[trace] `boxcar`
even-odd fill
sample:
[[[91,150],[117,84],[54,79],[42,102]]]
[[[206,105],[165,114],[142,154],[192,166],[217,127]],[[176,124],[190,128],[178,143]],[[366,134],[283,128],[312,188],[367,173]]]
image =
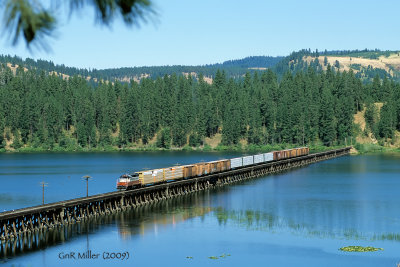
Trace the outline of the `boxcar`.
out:
[[[222,166],[218,165],[219,161],[211,161],[213,162],[209,162],[210,169],[210,173],[214,173],[219,172],[221,171],[220,167]]]
[[[197,163],[195,164],[194,165],[194,170],[195,170],[194,172],[195,176],[199,176],[203,175],[203,167],[202,167],[204,163]]]
[[[164,181],[164,170],[162,169],[156,169],[152,171],[152,173],[153,179],[155,183]]]
[[[200,176],[205,175],[210,173],[210,163],[206,162],[201,162],[203,163],[199,163],[195,164],[196,168],[197,177],[198,176]]]
[[[238,168],[238,167],[242,167],[243,165],[243,158],[241,157],[237,158],[234,158],[230,159],[230,165],[231,169]]]
[[[152,170],[148,171],[146,171],[138,172],[139,176],[139,180],[142,185],[153,183],[154,183],[154,181]]]
[[[273,161],[274,159],[274,153],[272,152],[268,153],[264,153],[263,156],[264,154],[264,162]]]
[[[244,157],[243,158],[243,166],[246,166],[254,164],[254,160],[253,156],[246,156]]]
[[[226,171],[231,169],[230,162],[230,160],[227,160],[226,159],[218,161],[219,166],[220,165],[219,169],[220,167],[220,171]]]
[[[256,164],[264,162],[264,158],[263,154],[256,154],[258,155],[254,155],[254,164]]]
[[[176,166],[174,167],[165,168],[164,171],[164,177],[165,181],[174,180],[182,179],[183,177],[183,166]]]
[[[283,151],[274,151],[274,160],[280,160],[282,157],[281,158],[282,152]]]
[[[204,162],[204,174],[209,174],[211,172],[211,168],[210,163],[206,162],[205,164]]]
[[[196,169],[194,165],[186,165],[184,166],[183,167],[183,177],[185,178],[189,178],[195,176],[197,176]]]

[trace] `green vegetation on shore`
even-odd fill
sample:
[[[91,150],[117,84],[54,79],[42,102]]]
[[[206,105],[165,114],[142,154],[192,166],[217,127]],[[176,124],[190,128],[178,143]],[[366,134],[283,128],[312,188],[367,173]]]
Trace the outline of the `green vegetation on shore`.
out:
[[[361,144],[357,143],[354,147],[357,151],[359,154],[363,154],[382,153],[400,153],[400,148],[398,147],[392,147],[382,146],[378,144],[373,144],[369,143],[365,144]]]
[[[261,145],[244,145],[239,144],[227,146],[220,145],[214,148],[208,145],[197,147],[192,147],[188,146],[180,147],[160,148],[156,146],[152,145],[136,147],[120,147],[116,146],[94,147],[90,148],[86,147],[75,147],[65,148],[56,146],[51,149],[40,147],[22,147],[18,149],[9,150],[3,149],[5,148],[0,149],[0,153],[30,153],[53,152],[113,152],[158,151],[192,151],[215,152],[219,152],[223,151],[232,152],[255,153],[286,149],[291,148],[298,147],[297,145],[289,144]],[[340,148],[344,146],[329,146],[331,147],[320,145],[309,145],[310,153],[315,153]]]

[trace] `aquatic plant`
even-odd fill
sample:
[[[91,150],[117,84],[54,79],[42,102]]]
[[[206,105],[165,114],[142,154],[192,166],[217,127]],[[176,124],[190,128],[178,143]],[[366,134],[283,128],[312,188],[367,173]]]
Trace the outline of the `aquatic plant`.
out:
[[[207,258],[212,259],[217,259],[224,258],[232,255],[230,254],[226,254],[224,253],[220,256],[211,256]]]
[[[348,247],[343,247],[338,250],[349,252],[372,252],[376,251],[383,250],[383,248],[377,248],[369,246],[368,247],[356,246],[346,246]]]

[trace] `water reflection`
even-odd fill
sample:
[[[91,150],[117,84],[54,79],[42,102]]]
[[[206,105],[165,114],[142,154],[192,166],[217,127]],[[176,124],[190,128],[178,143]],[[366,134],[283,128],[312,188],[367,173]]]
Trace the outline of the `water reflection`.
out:
[[[248,210],[241,211],[231,210],[227,210],[223,208],[215,208],[211,214],[216,218],[220,226],[232,226],[244,228],[255,231],[267,231],[273,233],[290,233],[294,235],[300,235],[308,237],[313,237],[333,239],[340,239],[363,240],[370,241],[383,240],[400,241],[400,233],[382,233],[378,234],[374,233],[365,233],[356,229],[348,228],[350,229],[330,230],[322,230],[315,226],[310,224],[300,223],[268,213],[260,211]]]
[[[0,259],[10,258],[45,249],[49,247],[62,244],[77,238],[85,234],[88,235],[98,231],[105,225],[113,222],[115,215],[110,216],[104,216],[92,219],[90,221],[73,224],[65,226],[60,226],[50,230],[38,231],[32,234],[26,234],[17,240],[11,240],[0,244]]]
[[[88,221],[57,228],[49,231],[41,231],[33,235],[25,235],[22,239],[1,244],[0,249],[0,259],[11,258],[41,250],[68,242],[86,235],[86,242],[89,243],[89,236],[104,231],[110,231],[110,227],[117,227],[120,238],[126,240],[146,235],[151,232],[156,235],[168,227],[174,227],[181,223],[195,218],[199,218],[199,223],[217,223],[219,227],[238,227],[253,231],[266,231],[273,234],[289,233],[295,236],[312,237],[331,239],[363,240],[370,241],[381,240],[400,241],[400,234],[388,232],[376,233],[363,232],[352,228],[340,228],[320,229],[321,225],[335,224],[335,222],[327,221],[330,217],[324,216],[314,224],[301,222],[296,219],[276,215],[276,213],[249,209],[237,210],[230,208],[212,206],[216,202],[215,198],[221,197],[229,191],[226,187],[221,189],[208,190],[155,203],[146,206],[119,212],[106,216],[101,216]]]
[[[90,220],[56,228],[48,231],[39,231],[34,234],[25,234],[22,239],[9,241],[0,244],[0,259],[10,259],[22,255],[27,254],[65,243],[86,235],[87,246],[89,246],[89,235],[98,233],[102,231],[109,231],[108,227],[116,225],[118,229],[119,236],[123,239],[129,239],[133,236],[138,236],[143,235],[150,230],[156,232],[164,226],[175,225],[195,217],[199,217],[204,219],[205,215],[212,211],[212,208],[203,206],[205,202],[202,200],[210,198],[203,198],[210,192],[198,192],[187,196],[182,196],[167,200],[136,208],[118,212],[108,215],[90,219]]]
[[[175,226],[178,224],[193,218],[198,217],[204,220],[205,216],[213,210],[210,206],[204,206],[204,202],[201,201],[201,195],[207,194],[209,192],[199,192],[192,195],[179,197],[139,208],[127,210],[126,212],[122,212],[118,214],[116,222],[120,236],[124,239],[129,239],[133,236],[140,235],[144,235],[150,231],[157,235],[158,231],[164,227],[169,226]]]

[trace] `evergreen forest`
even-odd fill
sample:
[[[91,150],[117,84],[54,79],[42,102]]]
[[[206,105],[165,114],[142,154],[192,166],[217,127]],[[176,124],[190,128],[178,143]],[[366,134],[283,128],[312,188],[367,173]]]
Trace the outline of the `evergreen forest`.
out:
[[[377,139],[385,141],[393,140],[396,129],[400,131],[400,85],[389,79],[376,76],[371,84],[364,84],[351,72],[337,72],[329,66],[326,71],[318,72],[311,68],[293,73],[288,71],[279,80],[276,73],[270,70],[262,72],[246,73],[242,79],[229,78],[224,71],[217,70],[212,84],[206,83],[201,74],[197,79],[174,74],[156,78],[146,78],[137,83],[106,82],[93,84],[76,75],[66,79],[41,71],[18,68],[15,73],[3,64],[0,71],[0,133],[0,149],[17,150],[28,148],[40,150],[62,150],[66,151],[98,149],[129,149],[139,145],[160,148],[205,147],[205,139],[221,136],[220,146],[260,145],[288,144],[305,145],[320,144],[327,146],[348,144],[351,137],[359,133],[353,122],[353,114],[366,108],[365,115],[367,126]],[[384,104],[379,111],[376,106],[377,102]]]

